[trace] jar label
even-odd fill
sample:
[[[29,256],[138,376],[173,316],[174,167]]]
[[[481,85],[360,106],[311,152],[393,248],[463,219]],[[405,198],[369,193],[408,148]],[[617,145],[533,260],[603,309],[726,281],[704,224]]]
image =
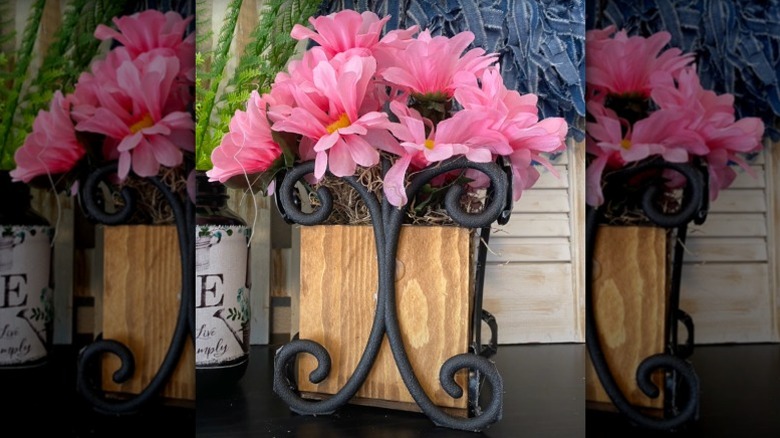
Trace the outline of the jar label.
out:
[[[21,226],[1,225],[0,230],[0,366],[20,366],[31,365],[46,358],[51,339],[51,323],[53,319],[53,294],[50,279],[51,241],[53,234],[53,228],[44,226]]]
[[[196,366],[217,366],[238,361],[247,356],[249,351],[250,314],[250,279],[248,265],[248,244],[251,230],[245,226],[223,226],[203,225],[196,227],[196,294],[195,298],[196,316],[195,338],[196,350]]]

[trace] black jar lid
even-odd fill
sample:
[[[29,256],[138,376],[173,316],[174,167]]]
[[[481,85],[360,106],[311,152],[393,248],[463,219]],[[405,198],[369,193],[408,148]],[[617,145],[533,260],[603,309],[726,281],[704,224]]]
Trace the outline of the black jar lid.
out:
[[[216,201],[226,200],[228,197],[226,188],[222,183],[216,182],[209,182],[208,177],[204,171],[196,171],[196,189],[197,187],[196,202],[197,205],[207,204]]]
[[[0,171],[0,205],[16,208],[17,209],[21,206],[29,206],[31,197],[30,189],[27,184],[20,182],[12,182],[9,171]]]

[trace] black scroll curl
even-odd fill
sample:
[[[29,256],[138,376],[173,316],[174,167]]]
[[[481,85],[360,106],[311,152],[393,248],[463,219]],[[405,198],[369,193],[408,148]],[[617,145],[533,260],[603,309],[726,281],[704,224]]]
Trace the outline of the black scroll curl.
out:
[[[303,353],[311,354],[317,361],[317,367],[308,379],[315,384],[325,379],[330,371],[330,356],[322,345],[310,340],[294,340],[279,349],[275,358],[274,381],[274,390],[294,412],[306,415],[319,415],[331,413],[348,402],[358,391],[367,377],[378,354],[385,331],[383,324],[385,310],[378,299],[373,324],[361,358],[352,374],[343,387],[335,395],[320,401],[303,400],[294,390],[295,385],[288,377],[288,370],[293,364],[297,355]],[[294,167],[277,179],[277,204],[283,217],[290,222],[305,225],[317,225],[327,220],[332,210],[332,196],[328,188],[320,187],[316,192],[320,204],[312,213],[307,213],[302,210],[295,185],[314,171],[314,161],[309,161]],[[358,192],[373,217],[381,217],[381,207],[375,195],[353,177],[344,177],[345,181]],[[380,220],[374,223],[375,239],[377,247],[383,246],[384,228]]]
[[[511,202],[509,177],[502,167],[495,162],[479,163],[470,161],[464,157],[458,157],[427,168],[415,174],[406,190],[408,199],[413,199],[422,188],[426,184],[436,177],[445,173],[457,170],[473,169],[481,172],[490,178],[492,195],[489,196],[482,211],[478,213],[469,213],[463,210],[460,200],[464,192],[464,187],[457,184],[452,185],[446,192],[444,203],[445,208],[449,216],[458,224],[467,228],[480,228],[487,227],[506,214],[507,203]]]
[[[79,198],[88,217],[99,223],[110,225],[117,225],[127,223],[130,219],[136,209],[136,198],[133,190],[128,187],[123,187],[119,192],[125,204],[118,211],[111,213],[104,210],[105,202],[100,195],[100,183],[105,181],[111,176],[116,174],[118,166],[117,162],[113,162],[102,166],[90,173],[79,188]]]
[[[395,281],[397,245],[408,205],[400,208],[391,205],[386,198],[381,200],[354,177],[342,177],[361,197],[370,213],[376,242],[378,275],[377,305],[370,334],[359,363],[346,383],[336,394],[322,401],[304,400],[296,391],[296,386],[289,376],[289,371],[297,354],[306,353],[313,355],[317,361],[317,367],[308,377],[313,384],[326,378],[330,370],[330,356],[323,346],[311,340],[294,340],[279,349],[275,358],[274,390],[293,411],[302,414],[324,414],[331,413],[348,402],[362,385],[374,363],[383,338],[387,336],[397,367],[408,390],[420,408],[435,424],[456,429],[480,431],[501,418],[504,383],[493,362],[478,353],[483,353],[482,344],[475,346],[473,353],[463,353],[447,360],[440,369],[440,382],[444,390],[454,398],[463,397],[463,391],[454,380],[457,371],[467,369],[485,378],[492,389],[492,397],[485,410],[478,410],[472,418],[453,417],[434,404],[421,387],[407,356],[396,313]],[[445,208],[453,220],[461,226],[472,228],[484,228],[500,218],[508,219],[511,208],[510,174],[497,163],[473,163],[462,157],[456,157],[442,162],[414,174],[406,191],[408,199],[413,199],[422,188],[436,176],[456,170],[474,169],[487,175],[491,182],[485,207],[478,213],[466,213],[459,203],[464,189],[456,185],[449,188],[445,196]],[[311,212],[303,212],[295,185],[314,171],[314,163],[310,161],[295,166],[277,179],[277,204],[283,217],[291,222],[307,225],[319,224],[326,221],[332,209],[332,194],[322,186],[315,192],[320,204]],[[475,314],[482,318],[481,299]],[[385,174],[390,164],[383,159],[382,168]]]
[[[665,228],[675,228],[693,222],[700,225],[706,220],[708,205],[708,180],[706,170],[700,163],[696,162],[692,164],[668,162],[660,158],[655,158],[608,174],[605,178],[605,197],[616,198],[621,196],[624,187],[629,187],[633,184],[631,179],[642,179],[642,174],[653,173],[660,173],[665,170],[677,172],[684,178],[685,184],[682,188],[682,197],[679,208],[675,211],[665,211],[659,201],[660,196],[669,190],[664,179],[657,177],[652,178],[649,183],[645,183],[639,198],[639,205],[646,216],[655,225]]]
[[[136,412],[152,401],[161,391],[175,370],[186,343],[194,331],[194,282],[195,278],[194,265],[194,206],[187,198],[183,198],[172,191],[170,187],[157,177],[148,177],[147,180],[160,192],[171,207],[176,223],[181,265],[181,279],[182,289],[179,293],[181,298],[175,327],[165,356],[155,375],[144,389],[138,394],[125,399],[106,398],[100,387],[99,378],[93,376],[93,369],[99,369],[101,357],[105,354],[115,355],[121,362],[120,367],[112,374],[112,380],[116,383],[121,383],[130,379],[135,371],[135,361],[131,350],[119,341],[99,339],[83,348],[79,354],[77,372],[77,390],[97,411],[112,414],[127,414]],[[108,225],[119,225],[127,222],[135,210],[136,203],[134,191],[126,187],[119,190],[125,205],[112,214],[104,210],[105,204],[99,194],[99,184],[117,171],[117,163],[113,162],[99,168],[88,175],[80,189],[80,197],[87,216],[95,221]]]
[[[680,289],[685,241],[689,222],[700,224],[706,220],[708,205],[708,178],[707,169],[699,163],[670,163],[657,158],[614,172],[606,177],[605,203],[599,208],[589,207],[586,214],[586,344],[592,363],[602,385],[615,407],[633,423],[649,429],[667,431],[677,430],[694,420],[698,414],[700,385],[698,376],[690,363],[685,360],[692,353],[694,328],[692,318],[679,308]],[[664,403],[664,415],[660,418],[648,415],[631,404],[618,386],[603,353],[598,335],[598,327],[593,308],[593,259],[599,225],[605,221],[605,207],[612,198],[622,195],[620,190],[631,180],[649,172],[657,174],[665,170],[671,170],[681,174],[685,181],[679,207],[674,212],[665,211],[657,200],[668,188],[662,178],[653,178],[653,183],[645,186],[640,196],[640,207],[652,224],[663,228],[676,229],[676,240],[672,262],[671,289],[668,300],[669,309],[665,332],[668,337],[664,353],[656,354],[643,360],[636,371],[637,385],[644,394],[651,398],[659,397],[660,391],[651,378],[653,373],[663,370],[666,374],[665,383],[667,394]],[[685,326],[688,336],[683,345],[678,344],[678,324]]]

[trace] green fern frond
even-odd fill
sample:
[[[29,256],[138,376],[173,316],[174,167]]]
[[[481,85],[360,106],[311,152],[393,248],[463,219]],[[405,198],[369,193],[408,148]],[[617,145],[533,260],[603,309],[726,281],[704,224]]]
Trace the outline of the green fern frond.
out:
[[[196,44],[199,51],[210,51],[213,36],[211,16],[212,14],[212,0],[198,0],[196,7]]]
[[[196,7],[196,89],[200,87],[208,88],[210,83],[209,78],[205,78],[205,74],[210,73],[210,69],[213,57],[212,44],[213,35],[211,15],[212,15],[212,0],[198,0]]]
[[[7,169],[13,167],[13,160],[12,156],[14,151],[9,143],[14,116],[18,107],[23,85],[29,65],[32,59],[34,45],[42,17],[45,0],[36,0],[32,7],[31,12],[24,29],[21,48],[19,49],[15,67],[13,71],[13,83],[7,97],[0,123],[0,168]]]
[[[220,113],[216,119],[210,118],[209,135],[212,141],[197,142],[200,169],[211,169],[210,156],[213,149],[219,144],[222,137],[229,129],[229,123],[236,110],[244,108],[251,92],[257,90],[262,93],[269,91],[277,74],[284,69],[290,58],[294,53],[297,42],[290,37],[290,33],[295,24],[302,24],[315,13],[320,4],[320,0],[270,0],[263,8],[260,21],[250,34],[250,41],[239,58],[239,62],[222,95],[218,96],[215,106],[209,109],[209,116],[214,108]],[[212,76],[204,76],[212,80],[217,80]]]
[[[14,58],[12,52],[14,39],[16,34],[13,20],[10,18],[0,18],[0,124],[2,120],[2,115],[5,110],[8,97],[13,81],[12,69],[13,69]],[[0,2],[0,17],[12,17],[10,9],[10,2]]]
[[[212,136],[212,114],[216,107],[218,90],[229,58],[229,50],[234,36],[240,10],[243,0],[232,0],[228,6],[218,37],[215,51],[207,50],[209,46],[203,43],[201,54],[201,66],[196,65],[196,74],[200,79],[200,86],[196,86],[196,165],[205,161],[205,157],[210,157],[213,141],[210,137]],[[201,2],[198,7],[205,8],[205,2]],[[201,37],[205,37],[210,32],[206,31]],[[203,167],[195,167],[203,171]],[[201,45],[197,48],[201,51]]]
[[[113,16],[117,16],[123,11],[128,0],[74,0],[69,2],[63,15],[62,24],[44,55],[41,65],[25,84],[28,79],[29,58],[25,68],[20,61],[14,71],[14,83],[12,99],[8,99],[3,112],[3,124],[0,128],[0,144],[3,148],[1,168],[14,168],[12,154],[24,141],[39,111],[48,107],[56,89],[66,93],[71,92],[81,73],[87,70],[98,50],[100,41],[93,37],[93,33],[98,24],[108,24]],[[29,56],[32,57],[32,49],[36,42],[39,23],[32,32],[29,21],[23,39],[23,44],[19,51],[19,60],[29,47]],[[33,6],[30,19],[40,21],[45,1],[41,0]]]

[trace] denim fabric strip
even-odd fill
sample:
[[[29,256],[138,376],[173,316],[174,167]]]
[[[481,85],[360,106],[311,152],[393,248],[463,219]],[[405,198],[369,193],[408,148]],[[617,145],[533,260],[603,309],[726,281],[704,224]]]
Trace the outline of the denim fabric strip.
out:
[[[584,92],[584,13],[584,0],[408,0],[404,1],[360,0],[356,2],[344,0],[325,0],[323,9],[326,14],[347,8],[373,11],[380,15],[389,14],[394,16],[385,29],[406,28],[416,24],[436,35],[451,35],[468,30],[476,35],[472,45],[500,55],[501,71],[507,87],[524,93],[533,92],[540,96],[540,117],[558,116],[566,118],[572,128],[571,133],[577,139],[582,139],[581,120],[585,113]]]
[[[717,92],[734,94],[737,117],[756,116],[762,118],[767,128],[766,133],[774,140],[780,140],[778,125],[780,118],[780,0],[753,1],[749,0],[660,0],[654,1],[612,0],[603,2],[588,2],[587,28],[602,28],[612,24],[628,30],[630,34],[648,35],[663,30],[669,31],[672,36],[670,45],[696,54],[696,62],[702,85]]]

